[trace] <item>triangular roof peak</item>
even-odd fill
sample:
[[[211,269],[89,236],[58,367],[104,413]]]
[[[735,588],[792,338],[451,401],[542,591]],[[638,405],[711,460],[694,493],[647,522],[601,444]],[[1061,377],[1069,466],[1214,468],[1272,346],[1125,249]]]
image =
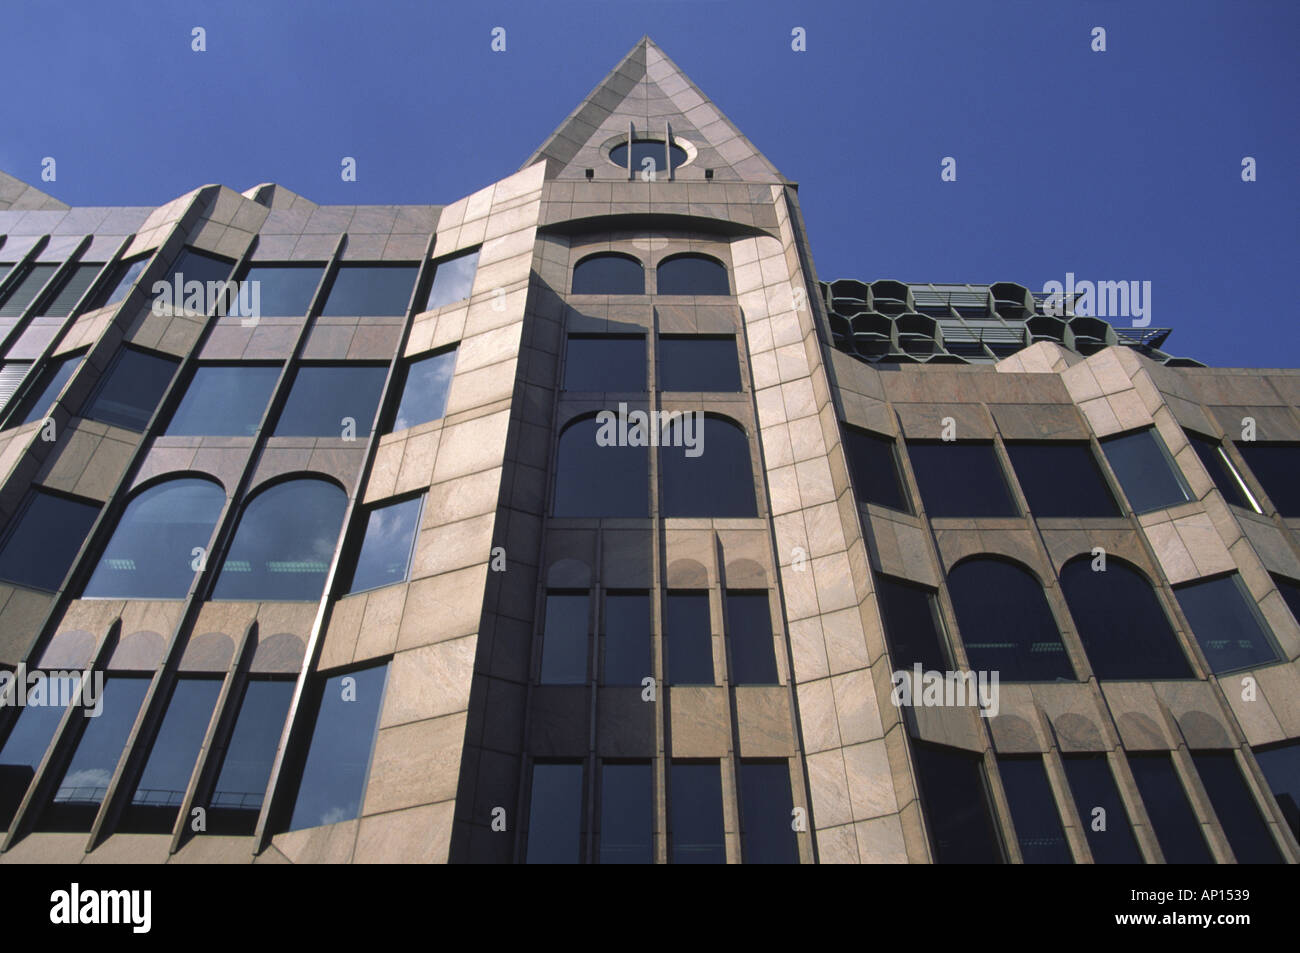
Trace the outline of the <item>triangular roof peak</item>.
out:
[[[677,181],[705,181],[705,169],[712,169],[714,180],[780,184],[787,181],[738,129],[648,36],[643,36],[521,168],[546,160],[548,179],[583,179],[587,169],[593,169],[596,180],[618,180],[621,170],[607,158],[610,146],[626,141],[630,127],[635,138],[662,140],[670,128],[674,141],[685,148],[690,159],[673,174]]]

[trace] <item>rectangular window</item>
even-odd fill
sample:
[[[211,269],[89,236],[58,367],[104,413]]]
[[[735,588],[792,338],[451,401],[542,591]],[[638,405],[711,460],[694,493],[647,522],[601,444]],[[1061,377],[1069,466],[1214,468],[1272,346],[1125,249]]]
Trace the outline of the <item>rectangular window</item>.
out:
[[[844,450],[848,463],[856,498],[860,504],[871,503],[910,513],[911,509],[902,483],[894,440],[874,434],[845,423],[842,428]]]
[[[1300,623],[1300,582],[1273,574],[1272,578],[1279,592],[1295,619]]]
[[[480,249],[476,248],[470,251],[440,259],[434,263],[434,275],[423,311],[430,311],[466,299],[470,297],[477,268]]]
[[[355,593],[403,582],[407,579],[414,543],[419,526],[423,500],[422,496],[368,508],[366,512],[366,525],[350,581],[341,591]]]
[[[1128,754],[1128,761],[1166,862],[1170,864],[1208,864],[1214,861],[1202,835],[1201,826],[1189,802],[1170,755],[1165,753]]]
[[[42,372],[27,398],[17,407],[5,426],[22,426],[46,418],[55,401],[82,363],[84,355],[80,354],[52,360]]]
[[[569,334],[566,348],[564,386],[565,391],[600,393],[622,392],[637,393],[646,391],[647,370],[646,363],[646,340],[644,335],[589,335]]]
[[[103,423],[139,432],[145,429],[178,366],[178,360],[124,346],[119,352],[101,378],[82,415]]]
[[[1063,766],[1079,816],[1081,830],[1085,833],[1095,864],[1141,864],[1143,860],[1133,835],[1132,827],[1105,755],[1068,755],[1063,757]]]
[[[0,831],[8,829],[43,759],[67,707],[60,705],[45,704],[37,706],[32,705],[21,708],[9,734],[0,750]],[[80,691],[79,683],[70,678],[64,678],[58,690],[61,698],[69,698]],[[29,679],[37,673],[33,671],[26,674]]]
[[[243,300],[256,303],[255,314],[244,315],[241,308],[239,316],[254,317],[297,317],[306,315],[324,272],[324,264],[257,264],[250,267],[241,284],[250,286],[243,294]]]
[[[455,366],[457,350],[453,349],[405,360],[401,363],[400,401],[389,431],[398,431],[443,418]]]
[[[281,371],[280,366],[236,365],[202,365],[194,370],[182,399],[165,431],[166,436],[254,436],[257,431]]]
[[[553,590],[546,593],[545,624],[542,646],[541,680],[542,684],[586,684],[588,680],[587,662],[588,658],[589,594],[586,590]]]
[[[768,592],[728,590],[726,594],[726,612],[731,654],[732,684],[756,684],[771,685],[779,683],[775,656],[774,639]]]
[[[907,441],[907,448],[922,500],[929,517],[1013,517],[1019,514],[1010,492],[993,444],[988,442],[921,442]]]
[[[654,797],[652,768],[650,762],[603,762],[601,772],[601,802],[599,862],[603,864],[649,864],[654,862]]]
[[[934,591],[909,582],[885,576],[876,575],[877,591],[884,632],[895,671],[910,671],[919,663],[924,671],[948,672],[950,666]]]
[[[0,538],[0,580],[49,592],[58,591],[99,512],[98,504],[76,500],[34,489],[29,494]]]
[[[318,677],[314,695],[305,709],[307,723],[312,726],[310,741],[291,775],[297,780],[287,801],[293,804],[288,831],[332,824],[359,816],[385,688],[389,663],[385,663],[327,677]]]
[[[739,764],[738,783],[740,810],[742,861],[747,864],[798,864],[798,851],[793,824],[794,817],[788,763],[784,761],[761,761],[741,760]]]
[[[20,317],[33,302],[38,294],[60,267],[56,264],[29,264],[23,274],[12,287],[0,307],[0,317]]]
[[[1101,444],[1106,457],[1135,513],[1140,514],[1181,504],[1192,499],[1190,490],[1155,430],[1149,428],[1103,439]]]
[[[640,685],[643,679],[654,675],[651,651],[651,610],[649,593],[612,591],[605,595],[604,683],[608,685]]]
[[[406,316],[419,266],[412,264],[345,264],[340,266],[330,289],[321,314],[327,317],[341,316],[358,317]]]
[[[296,369],[287,400],[273,431],[275,436],[341,437],[350,431],[358,440],[369,437],[388,369],[384,365],[349,364],[345,365],[302,365]]]
[[[716,761],[704,762],[672,761],[669,774],[669,803],[671,862],[677,864],[726,864],[720,763]]]
[[[1280,516],[1291,518],[1300,516],[1300,481],[1295,478],[1300,471],[1300,443],[1262,443],[1238,441],[1236,447]]]
[[[1007,444],[1007,451],[1032,515],[1036,517],[1063,517],[1084,518],[1121,516],[1120,511],[1107,485],[1089,444],[1085,442],[1054,441],[1050,442],[1013,442]]]
[[[1174,587],[1174,592],[1194,634],[1214,674],[1220,674],[1278,661],[1280,657],[1253,600],[1237,573]]]
[[[1203,785],[1238,863],[1276,864],[1284,861],[1268,826],[1260,812],[1258,804],[1241,774],[1232,751],[1228,750],[1192,752],[1192,758]]]
[[[735,335],[662,335],[659,339],[659,362],[657,366],[657,383],[660,391],[683,392],[739,392],[742,388]]]
[[[1073,861],[1049,781],[1041,757],[1004,757],[998,759],[999,769],[1024,864],[1067,864]]]
[[[1300,741],[1294,741],[1254,751],[1255,757],[1268,782],[1271,791],[1293,835],[1300,841]]]
[[[222,684],[218,678],[182,678],[177,680],[160,727],[130,801],[124,810],[117,829],[131,833],[170,833],[174,826],[212,717]]]
[[[997,864],[1004,862],[1000,841],[992,816],[981,756],[963,750],[914,742],[913,753],[918,785],[929,831],[935,862]]]
[[[107,293],[96,303],[91,306],[95,308],[118,304],[125,298],[151,258],[151,253],[133,259],[120,261],[115,265],[113,273],[106,285]]]
[[[234,727],[224,751],[218,750],[215,756],[221,766],[208,801],[207,834],[252,835],[260,812],[295,685],[293,679],[254,677],[247,682]]]
[[[65,278],[57,293],[49,296],[38,312],[41,316],[68,317],[76,304],[87,291],[102,268],[101,263],[83,263],[75,266]]]
[[[678,685],[700,684],[713,685],[715,681],[709,609],[709,595],[707,591],[671,591],[667,594],[664,626],[669,684]]]
[[[582,861],[583,764],[579,762],[538,762],[533,765],[525,862],[532,864],[576,864]]]
[[[1227,455],[1225,449],[1217,439],[1200,435],[1191,431],[1185,431],[1186,436],[1215,485],[1228,503],[1251,509],[1258,514],[1262,511],[1235,466]]]

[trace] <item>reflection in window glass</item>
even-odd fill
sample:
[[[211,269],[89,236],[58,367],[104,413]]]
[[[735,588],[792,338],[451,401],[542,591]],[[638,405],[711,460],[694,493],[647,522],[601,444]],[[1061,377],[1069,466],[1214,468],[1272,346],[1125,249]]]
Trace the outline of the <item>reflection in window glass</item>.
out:
[[[1062,590],[1094,674],[1101,680],[1192,678],[1193,674],[1165,613],[1145,576],[1113,557],[1107,559],[1105,572],[1092,570],[1090,557],[1079,557],[1066,564],[1060,574]]]
[[[581,840],[583,788],[583,765],[579,763],[558,763],[540,762],[533,765],[528,832],[525,863],[574,864],[581,862]]]
[[[354,593],[402,582],[406,580],[416,533],[419,526],[422,498],[417,497],[368,509],[365,532],[352,575],[351,583],[343,591]]]
[[[583,684],[587,683],[589,596],[586,590],[576,591],[549,591],[546,596],[546,613],[542,647],[541,680],[542,684]]]
[[[325,366],[303,365],[296,370],[287,400],[274,429],[274,436],[342,437],[349,425],[357,439],[366,439],[370,433],[388,369],[381,365],[350,364]]]
[[[663,491],[662,516],[669,517],[753,517],[758,515],[748,438],[740,426],[726,419],[710,416],[693,416],[674,421],[665,431],[659,451]]]
[[[36,589],[52,592],[59,589],[99,511],[99,505],[33,490],[26,499],[9,525],[0,544],[0,580]]]
[[[658,390],[681,392],[739,392],[742,388],[735,335],[664,335],[659,338],[659,363],[657,369]]]
[[[47,367],[33,391],[34,397],[24,402],[26,409],[15,413],[12,419],[6,424],[21,426],[39,420],[43,420],[48,414],[55,401],[81,364],[84,355],[76,355],[57,360]]]
[[[690,762],[672,761],[669,772],[669,810],[671,862],[677,864],[726,864],[721,783],[721,768],[718,762]]]
[[[297,479],[277,484],[256,494],[245,505],[213,593],[213,599],[250,600],[317,601],[320,597],[337,542],[347,502],[346,494],[334,484],[318,479]]]
[[[1101,443],[1106,457],[1135,513],[1140,514],[1180,504],[1192,499],[1192,494],[1154,429],[1147,429],[1104,439]]]
[[[324,266],[319,264],[298,265],[255,265],[250,268],[243,281],[251,285],[255,282],[256,298],[252,293],[252,288],[244,292],[245,299],[257,301],[257,315],[240,315],[251,317],[292,317],[305,316],[324,272]]]
[[[601,775],[600,864],[648,864],[654,862],[653,843],[654,810],[652,769],[648,762],[626,763],[606,763],[602,765]]]
[[[1282,857],[1254,797],[1241,774],[1232,750],[1193,752],[1191,757],[1237,862],[1270,864],[1282,862]]]
[[[1007,452],[1032,514],[1036,517],[1118,517],[1120,513],[1088,443],[1057,441],[1052,442],[1013,442],[1007,444]]]
[[[1204,839],[1200,825],[1192,809],[1172,761],[1168,753],[1130,753],[1127,758],[1166,862],[1172,864],[1207,864],[1213,861]]]
[[[563,389],[570,391],[593,392],[644,392],[646,388],[646,348],[644,335],[568,335]]]
[[[977,557],[960,562],[949,574],[948,584],[958,627],[972,670],[989,672],[997,671],[1004,681],[1036,681],[1073,680],[1074,674],[1057,626],[1041,586],[1033,575],[1020,567],[999,559]]]
[[[137,833],[170,833],[174,826],[222,686],[221,679],[181,678],[177,682],[145,766],[119,824],[119,831]]]
[[[1254,753],[1257,761],[1267,780],[1274,797],[1293,835],[1300,840],[1300,741],[1293,741],[1265,749],[1256,749]]]
[[[196,572],[196,549],[206,550],[226,499],[224,491],[217,483],[205,479],[180,478],[153,485],[131,499],[119,520],[116,528],[83,593],[86,598],[177,599],[186,597]]]
[[[220,771],[209,801],[207,832],[213,834],[248,835],[253,833],[263,802],[295,684],[292,679],[257,679],[247,682],[235,725],[221,762]]]
[[[843,444],[856,497],[859,503],[871,503],[906,512],[911,512],[902,485],[894,441],[849,425],[842,425]]]
[[[731,680],[733,684],[777,684],[778,680],[771,615],[767,591],[744,591],[728,590],[726,594],[726,613],[731,652]]]
[[[328,317],[339,316],[369,317],[406,315],[419,266],[402,264],[345,264],[340,266],[330,290],[321,314]]]
[[[160,279],[171,286],[168,293],[155,300],[162,304],[171,303],[172,309],[169,313],[186,313],[207,315],[212,312],[224,315],[230,304],[229,289],[224,286],[231,273],[234,264],[232,260],[202,252],[192,248],[185,248],[177,257],[170,271]],[[176,289],[179,285],[182,296],[177,300]]]
[[[124,299],[144,269],[151,256],[145,255],[134,259],[120,262],[115,267],[114,275],[107,285],[111,289],[105,297],[95,307],[102,307],[119,303]]]
[[[1215,485],[1223,495],[1226,502],[1261,512],[1259,507],[1250,495],[1237,469],[1228,457],[1218,440],[1189,431],[1184,431],[1186,436]]]
[[[165,432],[167,436],[251,436],[256,433],[281,370],[275,366],[235,365],[206,365],[196,368],[182,399]]]
[[[1187,584],[1175,588],[1174,592],[1212,671],[1219,674],[1277,661],[1279,655],[1255,607],[1238,574],[1234,573],[1227,576]]]
[[[151,418],[178,365],[176,360],[123,347],[103,376],[82,415],[94,420],[136,431],[143,431]]]
[[[558,517],[648,517],[649,460],[647,447],[636,446],[600,445],[597,440],[600,427],[595,417],[586,417],[567,425],[560,435],[558,447],[554,515]]]
[[[1285,517],[1300,517],[1300,481],[1295,478],[1300,471],[1300,443],[1261,443],[1238,441],[1236,445],[1246,463],[1279,514]]]
[[[317,691],[307,712],[308,723],[313,726],[310,742],[294,785],[293,808],[288,829],[295,830],[337,823],[358,817],[375,738],[388,669],[385,663],[319,680]]]
[[[604,683],[608,685],[640,685],[643,678],[652,676],[650,600],[647,592],[612,592],[605,594],[605,634]]]
[[[661,295],[730,295],[730,288],[726,267],[718,260],[704,255],[686,254],[672,257],[661,261],[657,269],[657,293]]]
[[[707,591],[672,591],[667,594],[664,620],[668,678],[669,684],[677,685],[698,684],[714,685],[713,655],[709,611],[709,596]]]
[[[1105,756],[1067,755],[1063,757],[1064,769],[1079,816],[1081,830],[1085,833],[1095,864],[1141,864],[1143,860],[1135,840],[1130,822]]]
[[[640,261],[630,256],[613,253],[601,253],[585,257],[574,266],[571,294],[619,294],[640,295],[645,293],[644,269]]]
[[[455,302],[461,301],[470,297],[479,257],[479,248],[474,250],[440,260],[434,264],[434,276],[423,311],[430,311]]]
[[[884,630],[894,670],[910,672],[916,664],[920,664],[923,671],[947,672],[950,667],[934,592],[918,585],[884,576],[877,576],[877,591]]]
[[[7,830],[47,750],[65,710],[65,706],[49,704],[22,708],[13,727],[0,750],[0,830]],[[80,685],[68,677],[57,690],[63,698],[79,697]]]
[[[990,809],[980,756],[959,749],[914,743],[913,752],[918,784],[929,830],[934,858],[937,863],[979,863],[996,864],[1005,862]]]
[[[1073,862],[1050,785],[1041,758],[999,757],[999,770],[1024,864],[1067,864]]]
[[[793,864],[798,862],[797,844],[792,826],[793,811],[788,764],[784,761],[772,762],[743,760],[739,762],[738,789],[740,804],[742,862],[749,864]]]
[[[1008,487],[993,444],[984,442],[909,442],[907,448],[923,503],[929,517],[1013,517],[1019,514]]]
[[[417,426],[443,417],[454,371],[457,351],[453,349],[417,358],[407,359],[402,363],[401,398],[390,431],[397,431]]]

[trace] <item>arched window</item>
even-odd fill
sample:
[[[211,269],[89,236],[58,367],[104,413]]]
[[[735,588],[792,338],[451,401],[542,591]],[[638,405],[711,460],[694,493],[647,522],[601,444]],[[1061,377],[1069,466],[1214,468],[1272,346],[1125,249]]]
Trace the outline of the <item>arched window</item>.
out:
[[[957,622],[972,670],[997,671],[1004,681],[1034,681],[1073,680],[1075,676],[1041,585],[1033,574],[1015,563],[994,557],[978,556],[959,563],[948,574],[948,586]]]
[[[1093,670],[1099,680],[1191,678],[1193,673],[1150,583],[1140,571],[1113,557],[1107,558],[1105,571],[1093,571],[1091,556],[1079,556],[1067,563],[1060,572],[1062,590]]]
[[[726,267],[718,259],[700,254],[682,254],[667,258],[660,262],[657,269],[657,293],[663,295],[727,295],[731,293]]]
[[[592,416],[581,418],[569,424],[560,434],[557,453],[554,515],[558,517],[648,517],[648,440],[637,445],[635,411],[628,415],[628,427],[620,427],[621,423],[612,412],[606,412],[612,420]]]
[[[666,517],[752,517],[757,515],[753,473],[748,439],[741,427],[728,419],[692,412],[672,421],[661,433],[659,455],[663,484],[662,515]]]
[[[300,478],[279,483],[257,493],[246,502],[213,593],[213,599],[311,601],[319,599],[337,542],[347,503],[346,494],[333,483],[317,478]]]
[[[134,496],[123,511],[111,538],[83,593],[88,598],[180,599],[186,596],[202,556],[196,549],[206,550],[226,499],[225,491],[213,480],[195,477],[181,477],[155,484]]]
[[[640,261],[631,256],[617,253],[598,253],[583,258],[573,267],[572,294],[621,294],[640,295],[645,293],[644,269]]]

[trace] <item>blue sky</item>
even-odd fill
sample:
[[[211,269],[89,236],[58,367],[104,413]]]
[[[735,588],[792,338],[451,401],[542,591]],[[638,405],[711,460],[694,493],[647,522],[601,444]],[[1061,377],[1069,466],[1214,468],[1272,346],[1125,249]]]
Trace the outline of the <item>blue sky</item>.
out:
[[[288,1],[9,4],[0,33],[0,64],[8,94],[0,100],[0,167],[74,205],[157,205],[206,182],[242,188],[275,180],[321,203],[442,203],[512,173],[642,35],[647,32],[783,173],[797,182],[819,276],[918,281],[1017,281],[1036,289],[1073,271],[1077,279],[1151,281],[1151,325],[1174,327],[1167,350],[1220,366],[1300,366],[1300,346],[1290,294],[1300,261],[1300,6],[1293,0],[1095,0],[1088,2],[874,0],[842,3],[705,0],[306,3]],[[340,181],[342,156],[358,158],[358,182]],[[189,49],[193,26],[207,29],[207,53]],[[940,182],[940,160],[957,159],[957,182]],[[505,54],[488,48],[494,26],[508,30]],[[57,181],[39,182],[44,156],[57,159]],[[1256,158],[1258,181],[1240,181],[1244,156]],[[807,52],[789,48],[794,26],[807,30]],[[1105,53],[1089,48],[1096,25],[1107,30]]]

